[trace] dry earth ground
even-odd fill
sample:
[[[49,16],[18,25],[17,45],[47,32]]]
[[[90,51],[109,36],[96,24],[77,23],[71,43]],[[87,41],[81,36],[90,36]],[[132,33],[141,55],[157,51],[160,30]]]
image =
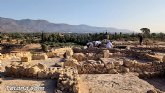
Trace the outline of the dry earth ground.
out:
[[[138,77],[130,73],[128,74],[122,74],[124,75],[120,74],[84,74],[80,75],[80,85],[79,83],[80,89],[80,93],[145,93],[149,90],[154,90],[154,86],[148,83],[148,82],[138,78]]]
[[[56,81],[54,80],[46,80],[30,79],[19,79],[11,78],[7,77],[9,78],[4,78],[2,79],[1,77],[2,83],[0,85],[0,93],[54,93],[54,90],[56,86],[54,85],[56,85]],[[28,89],[28,91],[25,91],[26,89],[22,91],[15,91],[11,89],[14,85],[15,86],[20,87],[18,86],[27,87],[31,87],[36,88],[32,90]]]

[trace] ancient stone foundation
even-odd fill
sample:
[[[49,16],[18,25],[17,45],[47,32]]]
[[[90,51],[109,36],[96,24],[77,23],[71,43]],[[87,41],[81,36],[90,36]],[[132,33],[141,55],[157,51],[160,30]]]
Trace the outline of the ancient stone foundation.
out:
[[[42,64],[39,63],[39,64],[31,66],[32,65],[25,63],[27,64],[23,63],[14,63],[10,65],[5,67],[6,71],[5,72],[5,76],[9,77],[24,78],[29,78],[46,79],[52,79],[57,80],[57,88],[55,89],[55,93],[78,93],[78,72],[76,68],[68,67],[64,68],[54,67],[48,68],[46,65]]]
[[[5,69],[6,69],[5,74],[6,76],[17,77],[24,77],[39,78],[54,78],[54,74],[55,75],[59,74],[62,70],[63,69],[57,68],[47,68],[47,66],[43,64],[40,64],[40,63],[36,65],[31,66],[30,64],[26,64],[22,63],[21,64],[17,63],[13,64],[9,65],[11,66],[6,66]]]
[[[45,54],[36,54],[32,55],[32,60],[45,60],[49,57]]]
[[[79,75],[80,74],[111,74],[122,73],[126,73],[131,72],[138,73],[140,77],[151,77],[164,75],[165,71],[165,63],[163,62],[159,63],[155,62],[145,63],[140,63],[135,60],[123,59],[104,58],[101,58],[101,59],[97,61],[93,60],[91,60],[80,62],[79,66],[78,64],[77,66]]]
[[[39,54],[31,56],[33,57],[31,58],[37,60],[46,59],[48,55],[48,57],[52,57],[56,56],[61,57],[65,55],[65,60],[62,62],[55,63],[55,67],[47,67],[46,65],[39,63],[35,65],[31,65],[28,61],[30,60],[29,56],[22,56],[21,61],[23,62],[21,63],[15,62],[10,65],[5,67],[6,70],[5,73],[6,76],[15,77],[26,77],[30,78],[47,79],[53,79],[57,80],[57,89],[55,89],[55,93],[78,93],[78,85],[79,75],[77,74],[106,74],[131,73],[135,73],[141,78],[151,78],[159,76],[163,76],[165,73],[165,55],[164,57],[160,57],[148,52],[148,54],[136,51],[125,50],[121,50],[121,51],[113,49],[111,50],[94,48],[90,49],[86,49],[74,48],[73,51],[69,48],[61,49],[62,48],[58,49],[57,49],[52,52],[42,55],[44,54]],[[145,59],[150,60],[151,60],[151,62],[143,63],[137,62],[137,60],[126,58],[126,56],[129,57],[138,57],[140,58],[145,57]]]

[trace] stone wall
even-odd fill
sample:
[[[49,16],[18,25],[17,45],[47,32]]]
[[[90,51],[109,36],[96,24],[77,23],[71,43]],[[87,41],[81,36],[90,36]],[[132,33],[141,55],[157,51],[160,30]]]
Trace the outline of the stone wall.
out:
[[[53,78],[55,74],[57,74],[61,72],[63,70],[55,67],[53,68],[47,68],[47,66],[43,64],[40,64],[40,63],[36,65],[33,65],[33,66],[27,63],[14,63],[9,66],[6,66],[5,69],[5,74],[6,76],[15,77],[24,77],[39,78]]]
[[[6,66],[5,69],[5,76],[9,77],[24,78],[22,77],[29,78],[46,79],[52,79],[57,80],[57,88],[55,89],[55,93],[78,93],[78,78],[79,80],[78,72],[76,68],[68,67],[65,68],[53,67],[48,68],[46,65],[39,63],[37,65],[33,65],[33,66],[27,63],[18,63],[16,62],[10,65],[11,66]]]
[[[64,54],[67,53],[67,55],[73,55],[73,51],[72,48],[68,47],[64,47],[66,48],[59,48],[52,50],[52,52],[54,55],[55,56],[63,58]]]
[[[17,53],[12,53],[2,54],[1,57],[2,60],[10,59],[14,58],[18,58],[26,56],[31,56],[31,53],[29,52],[21,52]]]
[[[97,60],[89,60],[81,62],[79,63],[81,64],[77,65],[78,73],[81,74],[111,74],[122,73],[126,73],[130,72],[139,73],[137,74],[141,77],[145,76],[143,77],[146,77],[159,76],[164,75],[165,69],[165,62],[154,62],[144,63],[140,63],[135,60],[125,59],[120,58],[116,59],[110,58],[100,58],[102,59],[95,61]]]
[[[111,52],[107,49],[101,49],[97,50],[97,48],[95,51],[95,47],[92,51],[92,49],[87,49],[82,52],[78,53],[74,53],[72,57],[76,59],[76,60],[80,62],[80,61],[93,60],[99,60],[101,58],[106,58],[113,57],[117,54],[115,53],[109,53]],[[118,56],[120,56],[119,54]]]
[[[78,88],[79,90],[78,86],[78,82],[79,78],[78,73],[76,68],[72,68],[68,67],[70,68],[65,68],[65,69],[63,73],[64,74],[60,74],[57,85],[57,90],[56,88],[55,93],[78,93]]]

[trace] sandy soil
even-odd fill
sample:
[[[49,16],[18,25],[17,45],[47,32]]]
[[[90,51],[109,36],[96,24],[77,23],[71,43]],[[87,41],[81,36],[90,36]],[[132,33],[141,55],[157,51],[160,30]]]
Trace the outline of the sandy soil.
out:
[[[80,75],[80,84],[79,82],[80,89],[80,93],[145,93],[149,90],[153,90],[154,88],[155,87],[151,85],[147,82],[141,79],[140,79],[136,76],[132,74],[123,74],[125,75],[117,74],[82,74],[84,75]]]

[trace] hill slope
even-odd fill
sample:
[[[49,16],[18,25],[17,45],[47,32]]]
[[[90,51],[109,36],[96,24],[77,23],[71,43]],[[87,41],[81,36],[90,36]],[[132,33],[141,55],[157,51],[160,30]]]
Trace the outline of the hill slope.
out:
[[[34,20],[28,19],[16,20],[8,18],[4,18],[0,17],[0,31],[3,32],[43,32],[41,31],[48,32],[57,32],[74,33],[90,33],[88,32],[92,33],[101,32],[108,30],[107,31],[112,33],[116,32],[118,33],[120,32],[127,33],[134,32],[129,30],[123,29],[119,29],[107,27],[99,27],[84,25],[76,25],[62,24],[58,24],[49,22],[45,20]]]

